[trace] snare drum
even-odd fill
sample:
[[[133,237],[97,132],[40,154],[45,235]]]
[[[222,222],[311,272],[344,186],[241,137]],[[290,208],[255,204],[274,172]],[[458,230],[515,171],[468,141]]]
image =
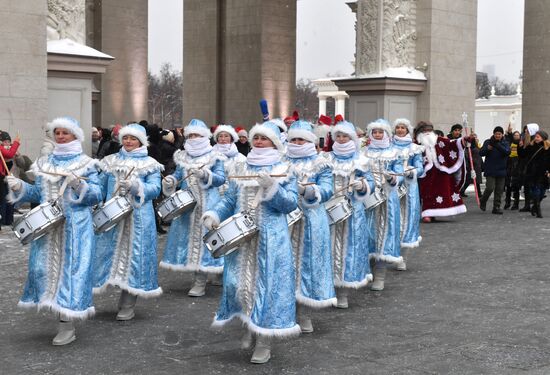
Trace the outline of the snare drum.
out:
[[[351,215],[353,211],[353,207],[350,202],[348,198],[344,196],[340,196],[332,199],[325,204],[325,208],[326,208],[329,219],[329,224],[332,225],[339,223],[347,219]]]
[[[364,202],[364,205],[367,210],[371,210],[377,207],[383,203],[384,203],[386,199],[383,190],[379,188],[376,188],[367,198]]]
[[[258,230],[254,220],[248,213],[244,212],[242,213],[236,214],[222,222],[217,228],[209,231],[203,238],[205,245],[212,254],[215,259],[231,253],[237,249],[240,245],[254,235]]]
[[[400,199],[406,196],[408,190],[406,185],[405,184],[398,186],[398,196]]]
[[[159,203],[157,207],[157,213],[160,218],[165,222],[170,221],[178,217],[184,213],[193,209],[196,205],[196,201],[191,191],[187,189],[183,189],[177,191]]]
[[[298,208],[297,209],[291,212],[286,215],[287,219],[288,227],[290,227],[301,219],[302,219],[303,215],[302,209]]]
[[[129,200],[124,196],[114,196],[96,209],[92,215],[94,229],[96,233],[106,232],[114,228],[117,224],[128,216],[133,210],[133,208]]]
[[[27,244],[42,237],[50,231],[63,223],[65,218],[63,214],[61,206],[55,201],[43,203],[33,209],[26,214],[14,223],[13,228],[15,234],[22,244]]]

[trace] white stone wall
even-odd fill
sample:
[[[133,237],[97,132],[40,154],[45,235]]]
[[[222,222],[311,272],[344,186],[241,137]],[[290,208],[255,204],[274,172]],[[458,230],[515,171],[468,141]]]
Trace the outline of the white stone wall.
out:
[[[11,134],[12,139],[19,133],[22,139],[22,152],[32,158],[37,157],[43,137],[43,127],[47,121],[47,71],[46,38],[47,3],[42,0],[0,0],[0,129],[7,131]]]

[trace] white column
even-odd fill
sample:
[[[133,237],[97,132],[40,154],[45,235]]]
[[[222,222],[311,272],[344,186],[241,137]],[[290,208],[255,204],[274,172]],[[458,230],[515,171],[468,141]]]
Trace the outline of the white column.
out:
[[[323,95],[318,95],[319,101],[319,116],[322,115],[326,115],[326,104],[327,96]]]
[[[345,112],[345,100],[347,96],[347,94],[339,94],[334,96],[335,100],[335,115],[340,114],[343,116]]]

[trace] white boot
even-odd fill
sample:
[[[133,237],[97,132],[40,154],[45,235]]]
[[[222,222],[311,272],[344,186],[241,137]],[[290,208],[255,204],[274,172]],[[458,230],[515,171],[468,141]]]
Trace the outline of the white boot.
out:
[[[207,274],[199,271],[200,272],[195,272],[195,275],[194,284],[190,291],[188,292],[188,296],[195,297],[200,297],[205,295],[205,291],[207,278]]]
[[[301,305],[297,305],[297,309],[298,321],[302,333],[312,333],[314,330],[311,319],[308,315],[308,310],[306,306]]]
[[[76,338],[74,323],[71,321],[60,321],[58,324],[58,331],[57,335],[53,338],[52,343],[53,345],[58,346],[66,345],[74,341]]]
[[[137,300],[137,296],[132,294],[125,290],[122,290],[121,295],[119,301],[119,310],[115,320],[121,321],[125,321],[133,319],[135,315],[134,310],[135,305]]]
[[[250,362],[256,364],[263,364],[269,361],[271,353],[271,338],[263,336],[257,336],[255,348],[252,356]]]
[[[336,288],[337,302],[336,307],[342,309],[347,309],[348,307],[348,292],[347,288],[339,287],[340,288]]]
[[[374,282],[371,284],[370,289],[374,291],[382,291],[384,288],[384,282],[386,271],[386,266],[385,262],[381,261],[377,261],[375,266],[374,273]]]
[[[407,270],[406,263],[406,256],[408,252],[408,248],[404,247],[402,247],[401,250],[402,261],[396,265],[396,270],[401,271],[405,271]]]
[[[241,341],[241,349],[246,350],[251,349],[254,343],[254,337],[252,333],[252,331],[246,330],[242,337],[241,338],[240,343]]]

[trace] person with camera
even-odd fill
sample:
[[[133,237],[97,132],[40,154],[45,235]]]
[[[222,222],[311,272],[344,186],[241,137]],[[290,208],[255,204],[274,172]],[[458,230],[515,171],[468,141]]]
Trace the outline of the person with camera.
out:
[[[480,209],[485,212],[488,199],[493,193],[493,206],[492,213],[500,215],[504,212],[501,209],[501,199],[504,188],[507,171],[506,167],[508,158],[510,154],[510,146],[504,137],[504,129],[500,126],[496,126],[493,131],[493,136],[484,142],[480,152],[480,156],[485,156],[485,164],[484,172],[486,180],[486,186],[483,194],[480,200]]]

